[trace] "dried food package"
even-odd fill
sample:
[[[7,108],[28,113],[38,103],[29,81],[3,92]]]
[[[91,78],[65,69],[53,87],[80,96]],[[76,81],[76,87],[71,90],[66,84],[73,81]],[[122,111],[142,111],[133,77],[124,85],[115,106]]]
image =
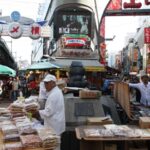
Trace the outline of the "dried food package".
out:
[[[9,135],[5,135],[3,138],[3,141],[6,142],[20,141],[20,135],[18,134],[7,134]]]
[[[25,103],[28,104],[33,102],[37,102],[38,100],[38,96],[30,96],[30,97],[25,99]]]
[[[88,137],[102,137],[102,136],[99,131],[99,129],[84,129],[85,136]]]
[[[108,129],[99,129],[99,131],[102,137],[114,137],[114,135],[112,131]]]
[[[37,133],[36,129],[33,128],[31,124],[25,124],[27,125],[20,126],[18,129],[20,135],[32,134],[36,134]]]
[[[37,102],[33,102],[31,103],[25,104],[24,109],[28,112],[37,112],[35,111],[39,110],[40,107],[38,103]]]
[[[42,142],[39,136],[37,135],[31,134],[29,135],[21,135],[20,138],[22,143],[24,147],[31,148],[38,148],[42,147]]]
[[[13,118],[13,120],[15,123],[19,122],[23,122],[25,120],[30,120],[26,117],[28,116],[19,116],[21,117],[17,117]]]
[[[31,121],[27,118],[21,121],[16,121],[16,125],[18,128],[24,126],[31,125]]]
[[[0,116],[7,117],[11,117],[11,115],[10,110],[9,110],[5,108],[0,108]]]
[[[4,146],[4,150],[23,150],[23,146],[22,146],[21,142],[15,142],[11,143],[6,143]]]
[[[52,128],[43,128],[41,129],[40,129],[37,131],[39,136],[42,141],[42,147],[45,149],[49,149],[47,148],[51,149],[55,149],[60,143],[60,136],[57,136]]]
[[[18,132],[18,130],[16,126],[11,124],[12,125],[6,125],[2,126],[2,131],[3,135],[13,134],[17,134]]]
[[[11,115],[7,116],[5,116],[1,115],[0,118],[0,122],[2,122],[6,120],[10,120],[11,119]]]
[[[0,123],[0,130],[2,130],[2,127],[6,125],[13,125],[13,122],[9,120],[5,120],[1,122]]]
[[[11,104],[10,108],[9,108],[12,115],[12,117],[24,116],[25,115],[24,108],[24,104],[21,102],[16,101],[18,102],[16,102],[15,100],[15,102]]]

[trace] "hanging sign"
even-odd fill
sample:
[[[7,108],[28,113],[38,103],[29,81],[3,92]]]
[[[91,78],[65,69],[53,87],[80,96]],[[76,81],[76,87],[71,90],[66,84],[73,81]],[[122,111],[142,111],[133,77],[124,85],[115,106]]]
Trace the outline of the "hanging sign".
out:
[[[46,24],[47,21],[34,22],[31,18],[21,17],[20,13],[17,11],[13,11],[10,17],[8,16],[2,18],[4,19],[0,20],[0,36],[9,36],[16,39],[22,36],[23,37],[29,37],[34,40],[35,40],[41,37],[45,37],[49,38],[51,33],[50,27],[47,25]]]
[[[145,29],[144,27],[144,43],[146,44],[150,44],[150,27],[146,27]]]
[[[20,20],[21,16],[19,12],[17,11],[13,11],[11,14],[11,19],[16,22]]]
[[[123,5],[124,8],[142,8],[145,4],[145,6],[150,5],[150,0],[142,0],[144,1],[143,5],[140,1],[134,0],[129,0],[129,2],[124,2]]]
[[[41,30],[41,26],[39,24],[35,23],[31,25],[30,28],[30,38],[35,39],[36,39],[40,38]]]
[[[23,30],[22,32],[22,27],[21,26],[18,22],[14,22],[9,25],[9,30],[8,28],[9,32],[8,32],[11,37],[16,39],[20,37],[21,37]]]

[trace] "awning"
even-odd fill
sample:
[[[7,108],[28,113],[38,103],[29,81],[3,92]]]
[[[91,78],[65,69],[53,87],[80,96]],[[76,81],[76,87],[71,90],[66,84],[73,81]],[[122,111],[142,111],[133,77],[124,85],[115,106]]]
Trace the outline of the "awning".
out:
[[[4,65],[0,65],[0,75],[8,75],[14,77],[16,76],[16,71]]]
[[[89,71],[102,72],[106,71],[105,66],[102,64],[96,59],[87,59],[83,60],[85,59],[82,60],[68,59],[65,58],[63,59],[56,58],[56,59],[52,61],[52,63],[57,65],[61,67],[60,68],[64,69],[68,69],[70,66],[72,62],[73,61],[77,61],[82,62],[83,66],[85,67],[86,71]]]
[[[38,70],[49,69],[56,68],[54,69],[59,68],[61,68],[57,65],[53,64],[49,62],[38,62],[36,63],[35,63],[28,67],[27,70]]]

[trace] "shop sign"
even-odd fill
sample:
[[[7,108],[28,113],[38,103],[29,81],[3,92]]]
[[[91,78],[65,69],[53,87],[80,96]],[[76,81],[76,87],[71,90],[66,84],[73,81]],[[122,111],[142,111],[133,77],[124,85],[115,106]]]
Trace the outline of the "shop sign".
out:
[[[41,26],[39,24],[35,23],[31,25],[30,28],[30,38],[35,39],[36,39],[40,38],[41,30]]]
[[[146,44],[150,44],[150,27],[146,27],[145,29],[144,27],[144,43]]]
[[[11,37],[16,39],[20,37],[21,37],[23,31],[21,26],[18,22],[14,22],[9,25],[9,27],[8,31],[9,29],[8,33],[10,36]]]
[[[29,25],[31,26],[27,25],[23,25],[17,22],[12,22],[14,23],[6,24],[0,24],[0,36],[11,36],[13,38],[18,38],[22,36],[23,37],[29,37],[33,39],[38,39],[40,37],[50,37],[50,32],[51,34],[50,30],[51,31],[49,26],[41,26],[36,23]]]
[[[107,9],[108,10],[120,10],[122,7],[122,0],[111,0],[111,1],[108,6]]]
[[[144,2],[145,3],[140,2],[140,0],[139,1],[135,0],[129,0],[129,2],[124,2],[123,5],[124,8],[140,8],[150,5],[150,0],[143,0]]]
[[[86,45],[86,39],[84,38],[66,38],[65,42],[65,46],[75,47],[76,45],[78,47]]]
[[[100,46],[100,63],[102,64],[106,64],[106,44],[105,43],[101,43]]]
[[[1,19],[0,22],[0,36],[9,36],[16,39],[22,36],[23,37],[29,37],[33,39],[37,39],[41,37],[45,37],[49,38],[51,33],[50,27],[47,25],[45,25],[46,21],[36,22],[33,22],[35,21],[31,19],[26,17],[21,17],[20,13],[17,11],[13,11],[10,16],[3,17],[2,21]],[[42,23],[44,22],[44,24]]]

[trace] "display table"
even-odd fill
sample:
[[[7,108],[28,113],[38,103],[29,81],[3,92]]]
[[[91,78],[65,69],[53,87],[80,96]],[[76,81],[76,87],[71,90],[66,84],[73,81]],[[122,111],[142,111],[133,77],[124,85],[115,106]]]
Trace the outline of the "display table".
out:
[[[0,150],[3,150],[4,145],[3,140],[3,136],[1,132],[0,133]],[[37,148],[35,149],[31,148],[23,148],[23,150],[44,150],[44,148]]]
[[[103,150],[104,148],[104,143],[112,142],[116,143],[118,142],[122,144],[122,150],[125,149],[123,150],[128,150],[129,148],[129,141],[150,141],[150,137],[143,137],[145,138],[138,137],[134,138],[128,137],[121,137],[117,136],[113,137],[86,137],[85,133],[84,132],[85,129],[92,129],[94,128],[99,129],[97,128],[101,129],[101,126],[82,126],[75,128],[76,136],[79,141],[80,139],[80,150],[92,150],[90,149],[99,150]]]

